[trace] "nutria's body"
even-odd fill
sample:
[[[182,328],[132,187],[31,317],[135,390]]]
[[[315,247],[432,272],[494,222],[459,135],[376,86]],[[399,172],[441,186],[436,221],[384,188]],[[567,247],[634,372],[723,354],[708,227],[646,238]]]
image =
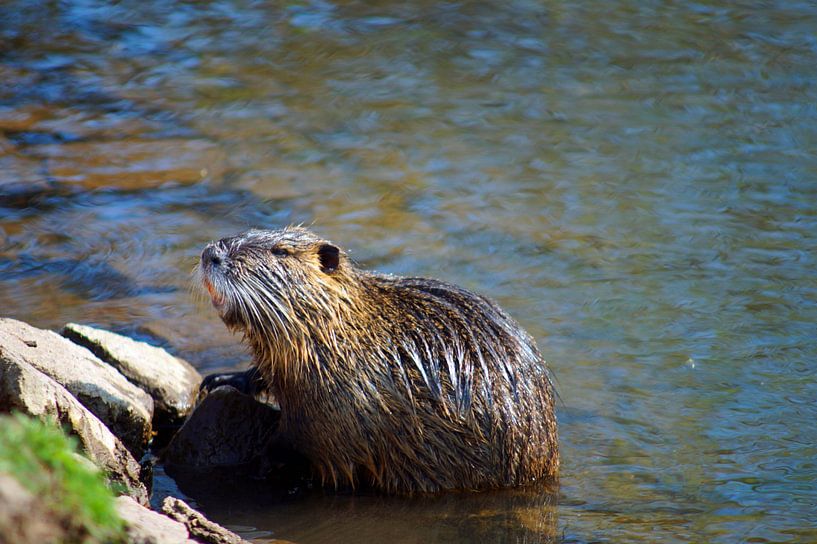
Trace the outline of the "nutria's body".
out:
[[[525,484],[557,474],[559,459],[552,387],[545,364],[530,336],[493,302],[456,286],[432,279],[395,277],[358,270],[337,247],[300,227],[273,231],[251,231],[209,245],[202,254],[200,275],[227,327],[242,331],[254,354],[254,362],[280,403],[282,414],[281,433],[309,458],[324,479],[337,485],[367,483],[389,492],[436,491],[446,489],[477,489]]]

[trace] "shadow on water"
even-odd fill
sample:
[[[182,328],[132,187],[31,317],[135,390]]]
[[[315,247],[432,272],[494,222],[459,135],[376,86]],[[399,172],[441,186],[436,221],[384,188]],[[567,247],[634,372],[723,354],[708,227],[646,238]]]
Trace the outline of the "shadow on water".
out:
[[[17,280],[45,275],[49,277],[49,281],[55,281],[59,287],[86,299],[96,301],[143,295],[174,292],[175,288],[171,286],[146,286],[138,285],[124,274],[114,269],[104,262],[74,259],[38,259],[28,254],[19,254],[13,259],[0,258],[0,272],[9,280]]]
[[[433,496],[391,497],[362,492],[350,493],[336,493],[313,488],[306,483],[277,486],[267,482],[237,481],[226,478],[186,476],[174,473],[179,489],[216,521],[242,533],[245,537],[296,540],[303,544],[333,542],[390,542],[395,544],[421,542],[492,542],[504,544],[548,544],[557,542],[557,513],[558,483],[523,488],[476,493],[456,492]]]

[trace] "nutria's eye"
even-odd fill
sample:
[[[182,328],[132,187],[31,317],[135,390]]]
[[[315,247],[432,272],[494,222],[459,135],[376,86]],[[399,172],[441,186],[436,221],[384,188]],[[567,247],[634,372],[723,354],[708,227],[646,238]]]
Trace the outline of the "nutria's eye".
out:
[[[287,249],[280,247],[276,246],[271,249],[271,253],[274,255],[279,256],[285,256],[289,255],[289,251]]]

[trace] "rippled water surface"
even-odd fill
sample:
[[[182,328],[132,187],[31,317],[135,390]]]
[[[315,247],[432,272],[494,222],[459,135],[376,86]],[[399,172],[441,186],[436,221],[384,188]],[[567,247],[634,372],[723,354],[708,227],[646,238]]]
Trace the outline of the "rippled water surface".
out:
[[[190,272],[204,243],[245,228],[303,222],[349,249],[362,265],[387,272],[440,277],[490,295],[535,335],[557,378],[563,464],[560,489],[407,499],[310,493],[297,497],[205,490],[189,494],[206,513],[252,538],[301,542],[817,542],[817,158],[817,5],[811,2],[716,3],[640,2],[255,2],[53,1],[11,0],[0,4],[0,313],[53,329],[70,320],[96,324],[160,342],[206,371],[241,367],[248,356],[208,307],[190,295]]]

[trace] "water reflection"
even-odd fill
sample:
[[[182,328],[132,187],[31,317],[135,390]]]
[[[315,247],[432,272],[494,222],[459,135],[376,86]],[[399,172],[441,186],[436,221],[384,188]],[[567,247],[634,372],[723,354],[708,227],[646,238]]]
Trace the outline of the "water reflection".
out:
[[[223,523],[263,542],[276,538],[287,539],[296,534],[299,543],[336,542],[481,542],[547,544],[557,541],[557,484],[481,493],[453,493],[436,496],[386,497],[363,492],[353,494],[335,493],[301,487],[279,487],[249,482],[239,483],[198,477],[186,478],[180,474],[177,482],[181,491],[194,499],[203,512],[218,515]]]
[[[247,0],[196,2],[39,2],[15,0],[0,6],[0,298],[3,313],[56,329],[67,321],[86,322],[160,339],[205,371],[241,366],[248,356],[206,306],[197,307],[189,293],[189,272],[205,242],[245,228],[304,222],[351,250],[354,259],[385,272],[439,276],[494,297],[534,334],[555,371],[563,403],[559,412],[564,460],[557,534],[567,542],[817,541],[813,518],[817,503],[817,429],[814,324],[817,319],[817,188],[815,83],[817,10],[812,3],[506,2],[258,2]],[[332,514],[371,500],[379,505],[358,527],[376,532],[379,518],[407,518],[400,530],[431,540],[472,538],[463,526],[447,525],[437,535],[422,530],[430,515],[421,502],[319,497],[247,511],[246,526],[265,527],[281,538],[308,541],[317,510],[339,528],[335,541],[356,539],[356,516]],[[453,496],[437,503],[441,517],[471,521],[483,507]],[[510,513],[485,524],[484,540],[501,540]],[[229,505],[206,505],[213,517],[232,520]],[[393,538],[385,521],[376,536]]]

